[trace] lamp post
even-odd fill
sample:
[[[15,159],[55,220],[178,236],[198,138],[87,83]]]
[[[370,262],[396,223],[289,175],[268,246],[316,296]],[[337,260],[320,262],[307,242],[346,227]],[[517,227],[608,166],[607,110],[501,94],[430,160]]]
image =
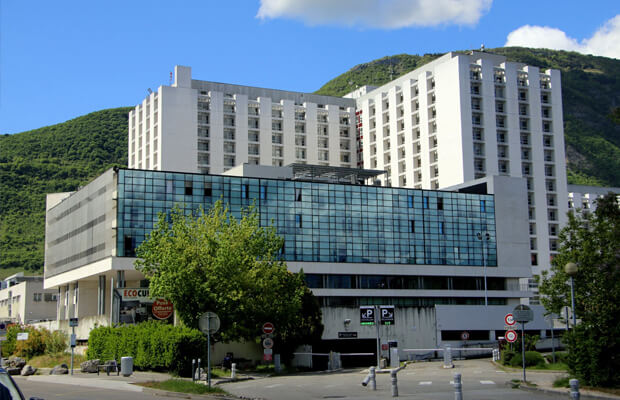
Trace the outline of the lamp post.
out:
[[[565,266],[564,269],[567,275],[569,275],[571,280],[571,305],[573,317],[573,329],[576,325],[576,317],[575,302],[574,281],[574,277],[578,271],[578,265],[572,262],[568,262]]]
[[[485,303],[485,307],[488,307],[487,283],[487,272],[486,253],[486,249],[487,245],[486,244],[490,239],[490,234],[487,232],[477,232],[477,239],[481,241],[483,249],[482,254],[483,258],[484,278]]]

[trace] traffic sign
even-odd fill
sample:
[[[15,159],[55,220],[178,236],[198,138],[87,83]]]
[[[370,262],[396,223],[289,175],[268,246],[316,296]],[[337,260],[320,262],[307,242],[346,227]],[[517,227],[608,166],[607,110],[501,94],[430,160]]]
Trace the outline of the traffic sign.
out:
[[[517,334],[514,330],[510,330],[505,333],[505,337],[506,341],[511,343],[516,341],[517,339]]]
[[[532,309],[526,305],[521,304],[517,306],[516,306],[512,313],[514,316],[514,320],[517,322],[522,323],[526,323],[532,321],[534,318],[534,314]]]
[[[274,343],[273,339],[269,338],[265,338],[262,343],[264,348],[266,349],[270,349],[273,348],[274,344]]]
[[[28,340],[29,334],[28,332],[18,332],[17,335],[16,340],[20,341],[23,340]]]
[[[78,325],[78,318],[70,318],[69,321],[69,327],[77,327]]]
[[[513,326],[516,322],[512,313],[507,313],[504,319],[505,324],[511,326]]]
[[[274,332],[275,328],[272,322],[267,322],[263,324],[262,329],[263,333],[268,334],[270,334]]]
[[[219,330],[220,326],[220,320],[216,313],[210,312],[206,312],[201,315],[199,322],[199,328],[203,333],[214,334]]]
[[[395,310],[394,306],[380,306],[380,317],[381,325],[394,325],[395,319],[394,317],[395,315],[394,309]]]
[[[360,324],[363,325],[374,325],[375,323],[375,307],[373,306],[360,306]]]
[[[461,340],[469,340],[470,336],[470,333],[466,331],[464,331],[463,333],[462,331],[460,338],[461,336]]]

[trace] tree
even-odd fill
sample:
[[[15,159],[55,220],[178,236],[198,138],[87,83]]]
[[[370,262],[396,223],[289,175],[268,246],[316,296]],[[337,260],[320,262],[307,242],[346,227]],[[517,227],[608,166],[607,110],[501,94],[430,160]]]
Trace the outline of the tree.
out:
[[[137,248],[136,266],[150,281],[150,288],[154,296],[166,298],[173,302],[181,319],[186,325],[196,328],[201,314],[206,311],[216,312],[221,319],[221,329],[216,338],[224,341],[243,340],[254,341],[261,332],[262,325],[268,321],[274,323],[276,330],[276,345],[286,349],[319,339],[322,333],[321,314],[317,301],[305,284],[303,273],[292,274],[278,255],[284,241],[276,234],[275,227],[260,227],[258,213],[252,208],[242,211],[240,218],[236,218],[218,201],[206,212],[200,209],[197,215],[186,215],[177,207],[167,215],[161,214],[155,227],[144,242]]]
[[[560,233],[560,246],[559,253],[552,261],[551,275],[543,272],[542,282],[540,286],[541,299],[547,310],[558,313],[562,306],[570,305],[570,293],[569,278],[563,268],[569,261],[578,264],[578,273],[574,276],[576,316],[582,321],[567,334],[569,352],[568,361],[570,371],[587,385],[612,387],[620,385],[620,276],[620,209],[616,195],[611,193],[597,201],[597,207],[593,214],[584,210],[580,215],[570,211],[567,225]]]

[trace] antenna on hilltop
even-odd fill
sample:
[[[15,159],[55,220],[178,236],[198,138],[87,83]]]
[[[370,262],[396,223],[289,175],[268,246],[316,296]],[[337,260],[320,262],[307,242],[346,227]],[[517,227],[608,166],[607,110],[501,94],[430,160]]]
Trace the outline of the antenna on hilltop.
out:
[[[481,44],[480,51],[483,52],[485,51],[485,45],[483,44]]]

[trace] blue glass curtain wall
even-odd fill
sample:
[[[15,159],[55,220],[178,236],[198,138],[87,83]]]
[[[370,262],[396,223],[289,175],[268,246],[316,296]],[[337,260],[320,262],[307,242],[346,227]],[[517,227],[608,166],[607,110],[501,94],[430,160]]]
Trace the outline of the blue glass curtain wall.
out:
[[[488,266],[497,266],[494,206],[494,196],[461,193],[367,186],[195,174],[121,169],[118,173],[117,208],[118,215],[117,236],[117,256],[131,256],[134,250],[125,246],[138,246],[153,227],[160,212],[168,212],[176,204],[180,205],[188,215],[202,207],[206,210],[220,198],[228,205],[233,215],[239,216],[241,209],[255,204],[259,212],[262,226],[273,224],[285,241],[284,259],[291,261],[456,265],[483,266],[483,257]],[[490,238],[485,244],[476,238],[479,232],[489,233]]]

